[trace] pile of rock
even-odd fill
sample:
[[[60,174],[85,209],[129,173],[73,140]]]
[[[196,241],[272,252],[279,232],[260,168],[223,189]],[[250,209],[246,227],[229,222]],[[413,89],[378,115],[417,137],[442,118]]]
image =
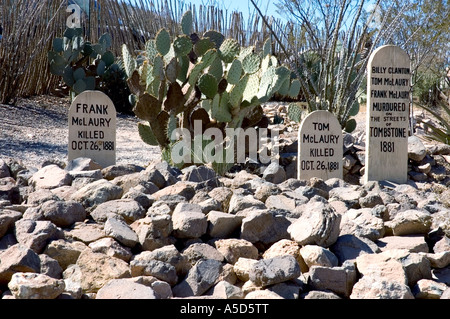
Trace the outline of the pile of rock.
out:
[[[447,187],[450,185],[450,145],[442,144],[426,144],[417,136],[412,136],[408,138],[408,177],[410,181],[421,183],[435,183],[443,185]],[[343,137],[344,145],[343,172],[345,181],[354,185],[361,185],[365,170],[365,149],[364,132],[359,131],[351,134],[345,133]],[[280,125],[270,127],[273,129],[282,129],[280,149],[281,162],[286,172],[288,178],[297,178],[297,164],[298,136],[288,127]]]
[[[384,186],[376,182],[361,185],[352,185],[340,179],[321,180],[316,178],[306,181],[288,178],[284,168],[274,162],[259,176],[243,170],[228,177],[217,176],[213,170],[205,166],[193,166],[180,171],[163,162],[145,168],[134,165],[120,165],[102,168],[88,159],[77,159],[66,165],[48,162],[40,169],[26,168],[17,161],[0,162],[0,288],[3,298],[139,298],[158,299],[199,297],[206,298],[428,298],[450,298],[450,190],[436,194],[429,188],[419,189],[410,185]]]

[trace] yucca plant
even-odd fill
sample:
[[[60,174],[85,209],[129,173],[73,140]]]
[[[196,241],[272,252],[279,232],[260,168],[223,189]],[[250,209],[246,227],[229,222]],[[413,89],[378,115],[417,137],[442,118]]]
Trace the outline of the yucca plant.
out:
[[[445,102],[440,100],[437,107],[434,108],[423,104],[418,104],[418,106],[432,114],[439,122],[442,127],[436,127],[426,122],[419,120],[418,122],[423,124],[427,132],[426,137],[427,139],[450,145],[450,105]]]

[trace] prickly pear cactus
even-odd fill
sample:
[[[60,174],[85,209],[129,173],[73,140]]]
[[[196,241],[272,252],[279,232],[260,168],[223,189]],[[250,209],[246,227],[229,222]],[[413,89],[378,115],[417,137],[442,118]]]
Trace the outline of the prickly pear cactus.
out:
[[[144,141],[152,145],[158,144],[165,155],[177,141],[172,140],[172,132],[178,127],[187,128],[194,134],[194,120],[201,119],[204,127],[233,128],[241,128],[246,117],[252,117],[251,123],[256,123],[262,118],[262,114],[252,111],[281,90],[284,95],[295,96],[299,94],[300,84],[294,77],[292,72],[284,66],[278,65],[278,60],[272,55],[271,40],[264,42],[263,52],[257,53],[254,47],[242,48],[235,39],[226,39],[221,33],[212,30],[200,35],[193,33],[193,19],[191,11],[187,11],[183,16],[180,23],[180,35],[171,36],[167,30],[161,29],[154,39],[148,41],[143,52],[138,57],[133,57],[126,46],[123,47],[123,59],[128,78],[128,83],[133,95],[131,100],[136,101],[134,111],[139,118],[145,122],[139,125],[139,133]],[[255,114],[260,117],[255,119]],[[161,133],[165,134],[164,139]]]
[[[105,77],[109,76],[112,72],[116,72],[121,69],[115,62],[115,58],[110,49],[112,42],[111,36],[107,33],[101,36],[98,44],[93,44],[83,38],[81,28],[67,28],[62,38],[54,38],[52,50],[48,52],[48,58],[50,66],[50,72],[55,75],[61,76],[67,86],[70,87],[70,94],[72,98],[86,90],[94,90],[98,88]]]

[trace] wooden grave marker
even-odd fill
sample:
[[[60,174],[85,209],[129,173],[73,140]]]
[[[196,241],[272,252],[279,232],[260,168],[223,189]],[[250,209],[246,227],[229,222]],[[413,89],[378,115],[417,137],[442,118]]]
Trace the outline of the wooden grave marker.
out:
[[[107,95],[100,91],[85,91],[76,97],[72,103],[68,115],[69,126],[68,161],[81,157],[91,158],[103,167],[105,167],[116,164],[116,110],[114,104]]]
[[[379,48],[373,52],[368,62],[367,89],[366,145],[366,160],[364,182],[385,180],[397,183],[407,183],[408,157],[409,115],[411,78],[410,59],[407,53],[397,46],[387,45]]]
[[[340,124],[335,115],[327,111],[319,110],[311,113],[303,120],[300,126],[298,139],[299,143],[298,170],[298,179],[307,180],[313,177],[317,177],[326,180],[333,178],[343,178],[343,169],[342,165],[343,153],[343,144],[342,129]]]

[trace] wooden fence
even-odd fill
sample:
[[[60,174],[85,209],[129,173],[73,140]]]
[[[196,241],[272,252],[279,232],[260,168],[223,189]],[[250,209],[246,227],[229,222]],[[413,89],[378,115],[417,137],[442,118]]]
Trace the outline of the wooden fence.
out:
[[[192,10],[194,17],[194,30],[198,33],[203,33],[209,30],[218,30],[227,37],[237,39],[242,46],[254,45],[258,47],[272,34],[259,15],[244,17],[240,12],[229,12],[210,6],[187,5],[181,0],[137,0],[133,1],[101,0],[89,0],[89,13],[81,16],[86,38],[95,43],[104,32],[110,33],[113,39],[113,52],[118,56],[124,43],[134,50],[143,50],[145,41],[154,37],[160,28],[166,28],[174,36],[180,32],[178,23],[186,10]],[[62,36],[66,26],[66,21],[70,14],[67,10],[68,0],[2,0],[0,7],[0,23],[3,27],[3,38],[0,42],[0,103],[14,102],[17,97],[48,94],[57,86],[60,79],[50,74],[46,53],[51,49],[53,38]],[[268,18],[272,27],[287,47],[298,46],[296,39],[299,39],[299,28],[289,23],[285,24],[272,18]],[[277,43],[274,43],[275,52],[279,52]]]

